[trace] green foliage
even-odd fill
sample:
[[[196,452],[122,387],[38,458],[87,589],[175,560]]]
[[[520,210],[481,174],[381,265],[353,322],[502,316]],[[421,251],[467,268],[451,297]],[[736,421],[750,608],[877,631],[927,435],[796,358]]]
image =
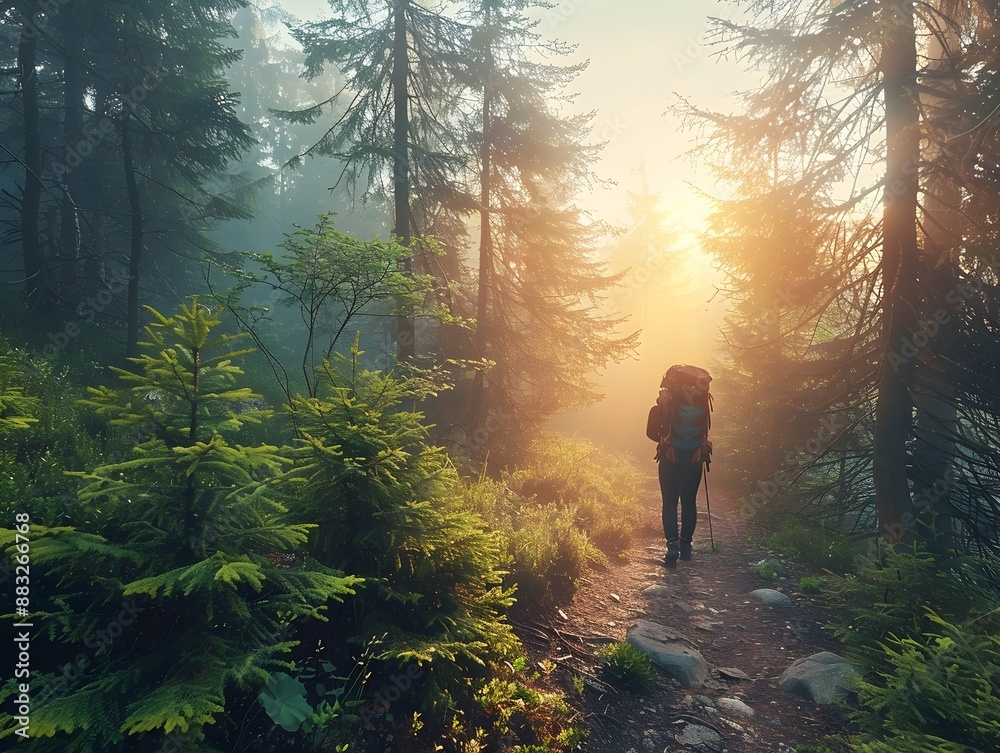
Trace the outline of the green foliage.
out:
[[[926,618],[931,627],[916,638],[890,637],[881,647],[892,670],[868,681],[858,682],[859,705],[854,717],[865,733],[852,749],[862,753],[944,751],[952,753],[995,750],[1000,736],[1000,625],[994,613],[961,628],[927,609]]]
[[[795,516],[790,515],[781,519],[778,530],[769,537],[767,544],[770,549],[807,564],[843,573],[852,570],[861,552],[861,547],[858,543],[849,541],[844,534]]]
[[[626,458],[600,449],[585,440],[550,433],[532,444],[525,464],[495,480],[483,478],[471,484],[465,494],[469,503],[504,540],[509,583],[517,584],[517,597],[520,605],[537,603],[552,595],[572,593],[579,578],[590,565],[606,563],[605,553],[621,553],[630,545],[634,533],[643,521],[636,514],[641,508],[641,474]]]
[[[288,523],[273,483],[288,461],[276,446],[235,446],[226,439],[248,421],[261,421],[266,415],[250,405],[257,395],[238,385],[236,337],[215,335],[220,319],[195,300],[170,318],[155,312],[134,371],[116,370],[126,389],[93,388],[86,403],[118,425],[135,429],[140,440],[128,458],[80,473],[79,504],[93,511],[89,525],[33,528],[32,565],[45,600],[32,600],[39,613],[44,613],[48,637],[58,648],[38,670],[39,688],[59,685],[59,664],[80,651],[87,663],[84,675],[63,691],[38,695],[31,719],[38,750],[118,750],[127,738],[142,735],[150,748],[176,729],[201,750],[216,750],[209,738],[223,723],[227,697],[236,691],[257,691],[269,678],[268,670],[292,647],[290,624],[300,618],[322,619],[328,603],[351,593],[359,581],[295,554],[308,537],[310,525]],[[9,532],[4,530],[0,545],[9,546]]]
[[[10,432],[22,429],[26,429],[39,420],[32,415],[37,408],[37,401],[24,394],[21,372],[16,363],[13,355],[0,353],[0,436],[4,436]]]
[[[506,477],[509,487],[524,498],[532,498],[541,505],[553,503],[563,507],[574,507],[579,524],[595,542],[600,541],[609,547],[604,552],[611,553],[628,547],[633,533],[644,522],[639,514],[644,508],[641,503],[643,476],[633,462],[623,455],[597,446],[583,438],[547,432],[529,445],[524,461]]]
[[[978,561],[968,557],[935,555],[916,547],[910,550],[889,549],[883,562],[869,562],[857,576],[827,576],[828,588],[841,603],[845,617],[834,629],[864,673],[858,684],[859,705],[853,716],[863,734],[851,742],[851,750],[873,753],[933,751],[959,753],[994,749],[1000,730],[1000,643],[994,586],[982,572]]]
[[[573,507],[561,507],[555,504],[538,505],[520,497],[501,481],[484,479],[471,485],[465,494],[470,506],[482,515],[492,529],[500,533],[504,546],[507,582],[517,587],[517,600],[520,605],[536,604],[553,595],[571,594],[579,578],[589,565],[604,562],[604,557],[581,528]]]
[[[536,689],[519,677],[497,676],[484,683],[475,696],[479,714],[495,721],[494,728],[484,747],[471,749],[500,749],[499,743],[501,739],[518,740],[511,750],[538,751],[545,753],[561,753],[576,750],[585,738],[585,731],[572,721],[573,711],[567,705],[561,694]],[[492,741],[497,747],[488,747]]]
[[[931,608],[945,619],[961,622],[993,608],[993,592],[976,559],[959,556],[936,556],[916,547],[907,551],[888,550],[884,562],[869,562],[858,575],[827,576],[828,591],[841,603],[845,618],[834,627],[834,632],[866,667],[875,672],[891,672],[892,668],[879,644],[891,637],[919,639],[931,626],[926,611]]]
[[[359,639],[374,635],[386,635],[376,658],[386,667],[415,662],[429,671],[428,694],[434,687],[460,699],[467,693],[469,673],[480,672],[489,658],[508,654],[517,644],[502,616],[512,597],[501,585],[499,538],[485,531],[482,520],[464,504],[460,479],[442,448],[429,445],[421,414],[411,407],[443,388],[433,373],[400,367],[391,375],[359,368],[360,351],[355,343],[350,360],[341,357],[339,370],[327,361],[320,370],[317,397],[300,397],[293,402],[302,436],[287,481],[298,494],[297,517],[318,524],[310,537],[310,551],[322,562],[366,577],[367,585],[356,608],[361,621],[352,628]]]
[[[632,690],[643,692],[650,690],[655,684],[657,675],[647,655],[628,643],[621,642],[611,644],[599,650],[597,654],[601,661],[600,668],[603,674],[617,685]]]
[[[324,359],[331,359],[336,348],[347,351],[341,337],[363,316],[421,315],[452,324],[462,323],[444,307],[432,304],[434,281],[430,275],[421,275],[405,272],[412,254],[440,255],[442,251],[433,238],[414,240],[411,249],[394,242],[364,241],[336,229],[334,213],[319,215],[317,225],[287,233],[279,247],[285,252],[277,257],[268,253],[245,254],[251,265],[261,269],[261,275],[240,274],[242,281],[228,304],[237,307],[234,301],[253,284],[271,288],[271,298],[281,306],[292,307],[305,328],[293,340],[303,342],[296,354],[307,394],[316,397],[318,370]],[[253,321],[256,325],[271,314],[267,308],[256,307],[242,313],[245,321]],[[266,340],[288,340],[287,326],[279,326]],[[255,333],[264,338],[264,330],[255,325]]]
[[[822,578],[806,576],[800,579],[800,590],[804,593],[819,593],[822,588],[823,582]]]
[[[776,571],[773,568],[770,563],[765,561],[756,564],[753,568],[754,572],[760,577],[765,580],[770,581],[776,580],[778,576]]]

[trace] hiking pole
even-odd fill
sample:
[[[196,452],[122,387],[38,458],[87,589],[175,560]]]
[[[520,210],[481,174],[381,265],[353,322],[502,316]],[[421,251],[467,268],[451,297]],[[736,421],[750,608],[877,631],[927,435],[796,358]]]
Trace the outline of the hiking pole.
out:
[[[707,477],[708,473],[708,463],[706,463],[704,470],[704,482],[706,494],[706,509],[707,507],[710,535],[711,547],[712,553],[716,551],[715,547],[711,513],[710,508],[708,485]]]

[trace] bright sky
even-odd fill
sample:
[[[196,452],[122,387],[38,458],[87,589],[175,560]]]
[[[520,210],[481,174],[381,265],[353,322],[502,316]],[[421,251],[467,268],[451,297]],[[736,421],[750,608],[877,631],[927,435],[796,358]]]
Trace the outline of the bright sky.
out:
[[[603,445],[629,449],[645,460],[648,448],[642,429],[648,407],[655,398],[660,377],[670,363],[700,363],[708,366],[717,342],[723,302],[713,295],[713,273],[709,260],[696,251],[697,238],[710,207],[692,186],[715,195],[712,176],[684,156],[691,147],[692,132],[682,130],[678,118],[665,112],[682,97],[704,109],[732,112],[738,109],[734,91],[753,87],[758,80],[733,61],[719,60],[716,47],[708,45],[709,17],[737,18],[736,3],[717,0],[561,0],[554,8],[538,12],[540,35],[579,46],[567,64],[589,59],[590,64],[573,85],[578,112],[597,111],[593,141],[608,141],[595,172],[616,184],[581,198],[581,205],[606,221],[624,224],[627,220],[627,192],[640,190],[639,166],[644,163],[650,189],[660,194],[667,221],[684,246],[695,251],[688,260],[695,284],[692,294],[667,301],[656,299],[656,288],[640,284],[636,292],[650,298],[647,321],[629,321],[629,329],[644,328],[637,359],[609,365],[598,378],[599,389],[607,396],[601,403],[553,420],[551,427],[578,432]],[[327,15],[329,7],[323,0],[282,0],[287,10],[309,20]],[[657,274],[668,280],[679,271],[667,264]]]
[[[626,190],[638,189],[637,170],[644,160],[651,190],[661,193],[673,223],[687,231],[685,237],[698,230],[708,208],[688,184],[711,191],[712,180],[705,170],[696,170],[684,156],[690,145],[691,132],[681,132],[679,120],[665,111],[682,96],[705,108],[733,110],[732,92],[753,82],[736,63],[720,60],[706,41],[709,16],[733,18],[738,12],[734,3],[717,0],[688,0],[679,3],[660,0],[560,0],[554,8],[537,12],[540,35],[579,46],[570,63],[590,59],[590,67],[577,79],[575,87],[579,111],[597,110],[593,140],[609,142],[596,169],[599,175],[618,184],[610,189],[600,189],[589,204],[604,220],[626,221]],[[329,5],[323,0],[280,0],[287,9],[306,21],[329,15]]]

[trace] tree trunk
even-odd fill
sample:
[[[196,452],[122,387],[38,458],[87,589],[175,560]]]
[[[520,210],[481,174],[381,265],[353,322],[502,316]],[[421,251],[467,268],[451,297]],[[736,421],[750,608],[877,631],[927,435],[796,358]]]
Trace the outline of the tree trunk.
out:
[[[83,34],[67,27],[64,35],[67,52],[65,57],[64,106],[63,133],[66,152],[64,163],[67,169],[62,186],[62,193],[58,263],[59,267],[60,296],[65,303],[76,304],[80,297],[80,284],[77,267],[80,256],[80,224],[75,200],[81,193],[81,165],[75,163],[80,157],[71,160],[69,156],[77,154],[76,144],[81,143],[83,132],[83,113],[85,93],[85,85],[81,63],[83,52]]]
[[[914,539],[914,521],[907,472],[908,456],[906,443],[912,429],[913,389],[916,366],[913,337],[916,326],[916,274],[918,259],[916,224],[919,156],[918,113],[915,97],[916,50],[912,0],[894,0],[883,5],[885,33],[881,57],[886,115],[887,153],[883,223],[883,336],[881,368],[875,413],[873,477],[881,536],[891,543]]]
[[[139,310],[139,287],[143,238],[143,221],[141,201],[134,166],[132,134],[129,125],[129,118],[127,115],[123,123],[122,138],[124,170],[131,217],[131,234],[126,316],[127,327],[126,338],[126,357],[134,357],[138,355]]]
[[[492,52],[492,4],[487,0],[484,4],[485,50],[483,66],[482,125],[481,161],[480,232],[475,346],[477,355],[480,359],[489,357],[489,304],[492,294],[494,263],[493,256],[491,211],[492,167],[492,150],[491,146],[492,130],[491,114],[493,97],[494,62]],[[476,372],[470,404],[468,425],[473,432],[484,423],[485,373],[481,369]]]
[[[933,337],[929,337],[926,352],[916,375],[914,402],[913,500],[918,534],[933,548],[942,552],[955,547],[955,514],[949,501],[959,424],[951,380],[944,374],[949,367],[942,359],[940,349],[953,341],[953,332],[959,321],[957,317],[950,315]],[[928,220],[924,222],[927,248],[923,249],[922,272],[930,282],[925,317],[932,317],[935,309],[934,297],[946,294],[959,283],[950,260],[961,244],[963,220],[961,215],[962,191],[957,182],[942,176],[926,185],[923,206]],[[955,26],[932,14],[929,21],[936,27],[928,42],[928,68],[934,71],[933,84],[940,94],[925,90],[920,96],[926,113],[933,119],[935,109],[948,106],[948,96],[957,93],[959,80],[954,64],[961,52],[961,40]],[[932,144],[926,156],[928,162],[938,159],[940,149]],[[940,8],[948,18],[954,17],[955,7]]]
[[[37,48],[37,33],[32,20],[37,9],[34,2],[21,3],[22,26],[18,49],[18,73],[22,99],[25,148],[25,182],[22,196],[20,216],[25,282],[25,295],[29,312],[46,314],[50,300],[47,272],[40,239],[39,221],[42,187],[41,177],[42,163],[39,114],[38,79],[36,68]]]
[[[408,93],[409,55],[406,12],[409,0],[394,0],[393,25],[393,65],[391,76],[394,109],[393,132],[393,152],[394,235],[403,246],[410,248],[410,198],[408,144],[409,129],[408,106]],[[411,359],[415,354],[415,336],[413,317],[399,316],[397,320],[397,360]],[[412,271],[412,260],[408,256],[404,262],[404,272],[409,275]]]

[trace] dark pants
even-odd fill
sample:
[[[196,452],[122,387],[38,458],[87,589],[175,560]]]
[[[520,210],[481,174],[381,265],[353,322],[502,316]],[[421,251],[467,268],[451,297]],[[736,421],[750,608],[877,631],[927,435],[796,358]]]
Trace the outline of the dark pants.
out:
[[[659,463],[658,475],[662,496],[662,517],[664,533],[667,540],[678,538],[678,530],[677,509],[679,500],[681,509],[681,525],[679,538],[683,541],[690,542],[696,525],[696,499],[703,467],[702,463],[691,463],[692,452],[675,451],[676,463],[663,458]]]

